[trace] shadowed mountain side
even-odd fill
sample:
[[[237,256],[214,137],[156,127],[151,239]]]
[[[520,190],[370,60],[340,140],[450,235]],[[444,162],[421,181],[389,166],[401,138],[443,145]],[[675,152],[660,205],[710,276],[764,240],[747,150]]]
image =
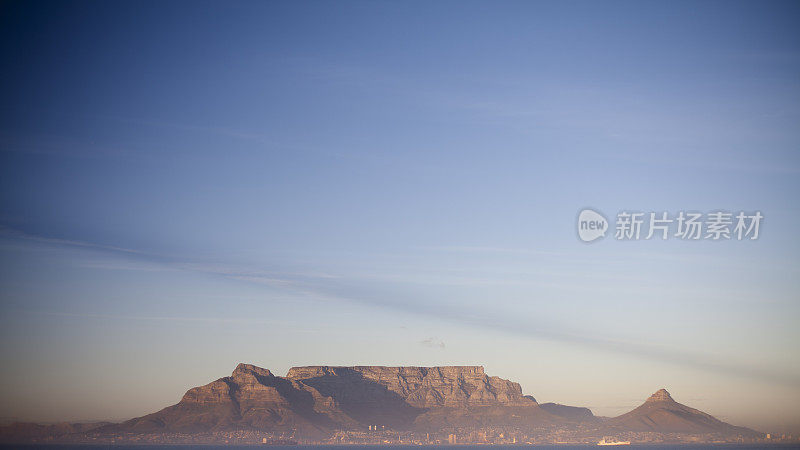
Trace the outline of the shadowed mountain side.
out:
[[[523,396],[519,384],[486,375],[480,366],[429,367],[393,367],[371,366],[341,367],[317,366],[292,368],[286,378],[274,376],[269,370],[241,363],[230,376],[187,391],[179,403],[152,414],[102,428],[101,432],[198,432],[243,429],[253,429],[296,433],[303,436],[320,436],[335,430],[360,430],[372,425],[381,425],[394,429],[434,429],[446,426],[473,426],[507,424],[529,425],[555,423],[561,419],[540,409],[534,399]]]
[[[539,405],[543,410],[553,415],[567,420],[579,422],[595,422],[599,420],[592,412],[589,408],[583,407],[578,407],[563,405],[555,403],[545,403]]]
[[[296,430],[301,434],[310,436],[325,435],[330,429],[357,426],[356,422],[341,411],[333,399],[322,395],[314,388],[301,383],[272,375],[268,370],[241,363],[229,377],[222,378],[203,386],[189,389],[179,403],[152,414],[130,420],[123,423],[102,428],[103,432],[129,431],[146,433],[169,431],[186,433],[238,429],[252,429],[282,431]]]
[[[367,379],[359,372],[350,368],[337,368],[336,372],[310,378],[302,378],[302,383],[315,389],[322,395],[335,399],[336,404],[341,411],[361,424],[381,425],[397,429],[408,429],[413,423],[415,418],[424,412],[424,409],[409,405],[404,397],[394,391],[390,390],[386,385]]]
[[[481,366],[416,367],[355,366],[351,367],[310,366],[292,368],[286,377],[316,387],[321,393],[334,397],[344,412],[363,423],[390,426],[394,428],[434,431],[449,427],[475,427],[499,425],[510,426],[526,426],[557,423],[560,419],[540,409],[533,397],[523,395],[519,384],[496,377],[487,376]]]
[[[739,434],[745,436],[758,436],[762,434],[748,428],[735,426],[719,420],[710,415],[674,401],[666,389],[661,389],[646,400],[644,404],[625,414],[608,420],[607,425],[620,429],[636,431],[653,431],[667,433],[708,433]]]
[[[527,406],[536,402],[523,396],[520,384],[496,377],[486,376],[483,366],[410,367],[360,366],[348,367],[316,366],[290,368],[287,378],[301,381],[330,393],[336,393],[337,399],[341,401],[353,399],[358,402],[368,398],[373,399],[374,392],[366,392],[359,390],[364,385],[383,386],[380,391],[389,391],[409,405],[416,408],[457,407],[505,405]],[[350,387],[359,387],[356,391]]]

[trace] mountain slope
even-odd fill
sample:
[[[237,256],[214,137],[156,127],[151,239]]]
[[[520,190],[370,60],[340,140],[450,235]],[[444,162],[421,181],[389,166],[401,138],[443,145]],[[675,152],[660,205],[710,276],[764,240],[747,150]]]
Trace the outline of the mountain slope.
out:
[[[594,415],[589,408],[569,406],[555,403],[545,403],[539,405],[543,410],[551,414],[568,420],[584,422],[594,422],[598,420]]]
[[[660,389],[648,398],[645,403],[627,413],[609,420],[607,424],[614,427],[634,431],[652,431],[666,433],[708,433],[739,434],[747,436],[759,435],[760,434],[747,428],[734,426],[719,420],[710,415],[696,409],[688,407],[673,400],[670,394],[664,389]]]
[[[179,403],[152,414],[133,419],[116,426],[106,427],[104,431],[158,432],[166,431],[183,432],[198,432],[237,429],[262,429],[274,431],[289,431],[294,430],[307,435],[324,435],[329,429],[353,426],[356,422],[338,409],[335,401],[308,385],[272,375],[268,370],[247,364],[239,364],[230,377],[221,378],[206,385],[188,390]]]
[[[286,378],[275,376],[266,369],[241,363],[230,376],[187,391],[179,403],[155,413],[103,428],[104,432],[197,432],[248,429],[293,433],[308,437],[324,435],[334,430],[362,430],[371,425],[381,425],[394,429],[436,429],[449,426],[479,426],[497,424],[529,425],[558,422],[560,418],[543,411],[535,401],[523,395],[519,384],[496,377],[488,377],[479,366],[410,367],[357,366],[349,367],[315,366],[291,368]]]

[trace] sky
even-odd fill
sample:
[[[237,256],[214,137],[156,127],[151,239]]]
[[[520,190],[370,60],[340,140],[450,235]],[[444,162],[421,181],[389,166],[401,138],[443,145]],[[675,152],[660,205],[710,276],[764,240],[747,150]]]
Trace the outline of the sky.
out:
[[[486,1],[388,2],[144,2],[5,2],[0,5],[0,391],[0,418],[43,421],[121,419],[142,415],[177,402],[185,390],[226,375],[240,362],[254,363],[281,375],[296,365],[483,365],[488,373],[514,380],[538,400],[589,407],[598,415],[614,416],[632,409],[661,387],[677,400],[732,423],[770,432],[800,432],[800,238],[800,126],[800,6],[795,2],[490,2]],[[619,211],[742,211],[764,215],[758,240],[616,240],[611,234],[588,245],[577,238],[576,217],[587,206],[613,220]]]

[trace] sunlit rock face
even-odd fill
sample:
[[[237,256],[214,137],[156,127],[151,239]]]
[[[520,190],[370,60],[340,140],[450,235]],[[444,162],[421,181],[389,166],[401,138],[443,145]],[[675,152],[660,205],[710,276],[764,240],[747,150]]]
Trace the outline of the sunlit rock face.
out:
[[[519,384],[496,377],[487,377],[482,366],[406,367],[367,366],[340,367],[321,366],[293,367],[287,375],[288,379],[299,380],[323,390],[337,391],[338,396],[343,396],[350,400],[375,400],[388,397],[403,401],[414,408],[485,406],[510,405],[524,406],[536,404],[532,399],[524,397]],[[373,385],[367,392],[360,390],[365,385]],[[374,395],[383,390],[387,391],[382,395]]]
[[[667,390],[662,388],[650,396],[646,401],[649,402],[657,402],[661,401],[668,402],[674,402],[671,396]]]

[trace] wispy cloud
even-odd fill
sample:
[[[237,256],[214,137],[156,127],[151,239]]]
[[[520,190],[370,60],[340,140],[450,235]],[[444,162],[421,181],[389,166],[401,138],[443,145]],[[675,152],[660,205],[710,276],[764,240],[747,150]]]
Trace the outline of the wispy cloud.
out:
[[[25,241],[62,246],[75,247],[97,250],[136,255],[155,255],[132,249],[93,243],[85,241],[56,238],[39,235],[31,234],[18,230],[5,227],[0,225],[0,235],[4,236],[8,238],[25,240]]]
[[[414,298],[410,294],[372,284],[367,286],[358,280],[317,273],[282,273],[182,260],[174,257],[166,258],[131,249],[80,241],[39,236],[3,228],[0,232],[5,237],[56,246],[78,248],[158,261],[169,268],[219,276],[233,280],[278,288],[295,294],[310,295],[322,300],[355,303],[402,313],[433,318],[460,325],[502,332],[535,339],[579,346],[728,375],[738,376],[766,383],[776,383],[800,387],[800,375],[767,367],[720,359],[705,353],[639,341],[633,341],[583,332],[564,323],[539,321],[533,321],[528,318],[508,315],[489,308],[462,307],[456,308],[446,303]],[[444,343],[431,337],[422,341],[420,345],[444,347]],[[169,320],[165,318],[142,316],[141,319]],[[171,320],[206,320],[189,318],[168,318]]]
[[[61,317],[86,318],[97,319],[107,319],[112,320],[116,319],[146,321],[186,322],[209,323],[244,324],[275,325],[281,321],[243,318],[200,317],[174,316],[162,316],[128,315],[81,313],[54,312],[50,311],[34,312],[43,315]]]
[[[420,249],[434,251],[460,253],[476,253],[481,254],[485,253],[508,254],[537,255],[563,255],[564,252],[551,251],[522,248],[494,247],[490,246],[429,246],[419,247]]]
[[[446,346],[444,342],[440,340],[438,340],[432,337],[429,337],[419,342],[423,347],[444,349]]]

